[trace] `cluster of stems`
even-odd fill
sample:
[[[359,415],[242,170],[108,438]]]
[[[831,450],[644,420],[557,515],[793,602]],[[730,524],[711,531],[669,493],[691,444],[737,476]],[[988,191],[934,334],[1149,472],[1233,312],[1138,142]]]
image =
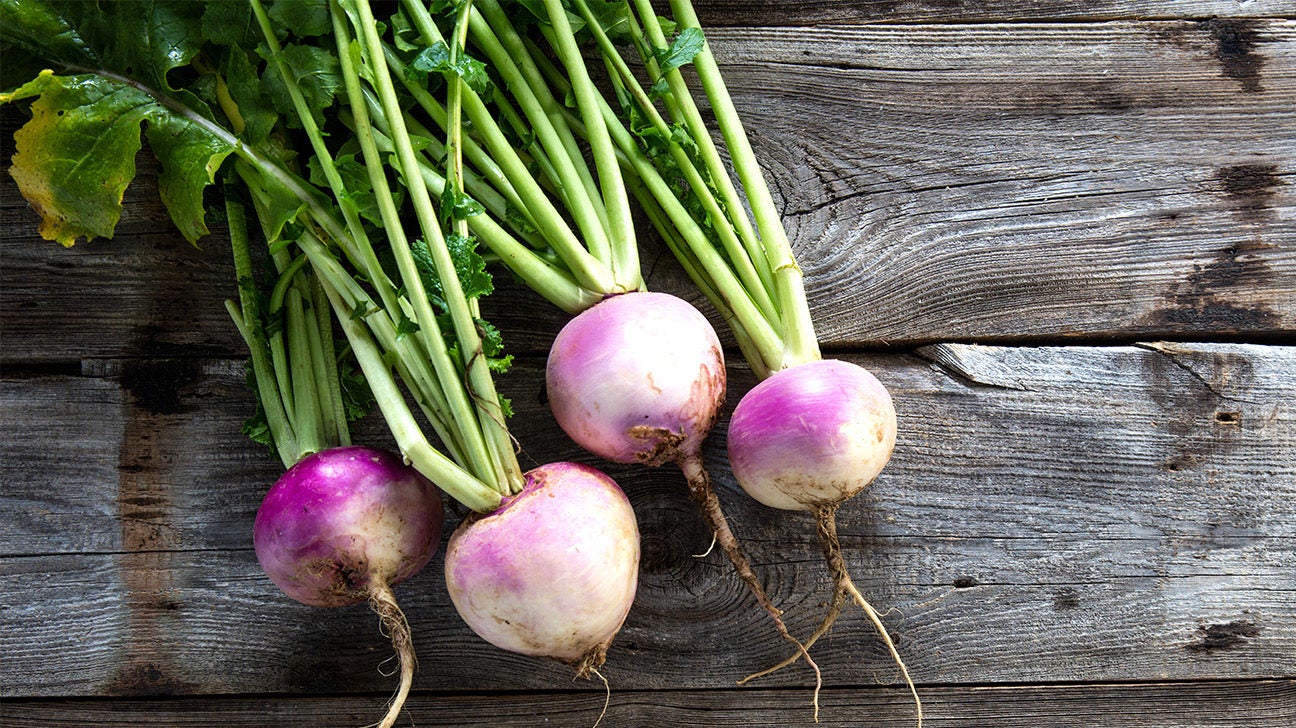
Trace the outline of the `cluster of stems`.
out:
[[[464,222],[449,220],[438,210],[403,116],[402,105],[369,2],[330,3],[333,36],[340,60],[347,109],[381,216],[382,248],[394,261],[394,270],[386,266],[343,181],[334,156],[282,54],[275,28],[260,0],[250,0],[273,64],[282,78],[330,194],[322,195],[280,161],[240,142],[225,129],[191,113],[185,114],[232,144],[240,158],[236,168],[253,201],[268,204],[282,190],[295,197],[303,210],[293,243],[300,256],[285,263],[282,249],[271,256],[281,281],[300,281],[284,284],[289,302],[301,297],[292,292],[303,287],[318,318],[328,302],[402,455],[455,499],[476,511],[492,511],[504,497],[521,489],[522,475],[482,343],[478,305],[462,288],[447,242],[447,228],[463,234]],[[313,376],[275,358],[275,337],[263,347],[257,328],[245,324],[258,314],[251,296],[230,309],[249,342],[263,406],[285,461],[339,442],[317,434],[336,424],[334,400],[326,391],[306,389]],[[434,306],[392,192],[388,164],[408,191],[423,245],[433,264],[442,311]],[[433,447],[406,403],[406,390],[421,409],[448,455]],[[438,177],[441,186],[462,184],[462,165],[456,155]],[[447,146],[461,147],[460,125],[453,114],[447,117]],[[248,271],[245,236],[236,248],[241,280]],[[287,327],[291,344],[294,331],[322,331],[329,326],[293,327],[291,306]],[[286,386],[272,387],[284,371],[293,374]],[[324,416],[303,415],[309,402]]]

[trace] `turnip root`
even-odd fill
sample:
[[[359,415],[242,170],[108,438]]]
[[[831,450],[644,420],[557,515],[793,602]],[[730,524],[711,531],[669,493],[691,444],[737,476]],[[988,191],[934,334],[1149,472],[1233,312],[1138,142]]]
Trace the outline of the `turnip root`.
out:
[[[428,562],[438,546],[442,530],[443,508],[439,493],[433,484],[392,453],[361,446],[346,446],[315,453],[299,461],[278,480],[265,496],[254,522],[254,544],[258,560],[270,579],[293,599],[312,606],[337,607],[368,601],[380,617],[383,631],[389,634],[400,661],[400,687],[380,727],[393,726],[412,684],[415,658],[408,624],[390,589],[417,573]]]
[[[643,67],[634,70],[621,55],[622,48],[588,8],[580,3],[620,104],[621,118],[607,127],[633,176],[634,187],[647,216],[685,271],[724,319],[754,374],[764,382],[740,402],[729,431],[735,476],[757,500],[775,507],[815,512],[819,537],[836,585],[828,616],[806,646],[824,634],[850,593],[882,633],[914,696],[919,726],[922,703],[878,616],[850,582],[836,535],[835,508],[870,482],[889,458],[895,439],[895,419],[888,394],[871,376],[841,362],[823,362],[800,266],[755,152],[690,0],[669,0],[670,22],[662,23],[660,3],[630,0],[628,30]],[[706,114],[694,98],[690,84],[696,82],[707,99]]]
[[[562,328],[550,349],[546,372],[546,392],[555,418],[564,431],[586,450],[615,462],[655,465],[697,457],[702,443],[713,426],[725,395],[726,379],[722,350],[716,333],[704,316],[686,301],[664,293],[639,292],[612,296],[577,316]]]
[[[768,506],[785,510],[804,510],[814,514],[818,536],[834,581],[834,596],[823,622],[805,644],[809,648],[832,627],[848,594],[861,607],[879,632],[912,691],[913,682],[878,614],[854,585],[847,571],[837,534],[835,514],[838,507],[873,481],[890,459],[896,440],[896,414],[889,392],[869,371],[856,365],[838,360],[815,360],[777,372],[755,386],[739,402],[730,421],[728,441],[729,455],[735,479],[749,495]],[[748,678],[765,675],[798,659],[798,654],[778,665]]]
[[[751,389],[736,407],[729,426],[728,449],[734,476],[749,495],[767,506],[787,510],[817,511],[837,506],[872,482],[890,459],[896,440],[896,414],[888,391],[870,372],[853,364],[836,360],[818,360],[780,371]]]
[[[637,524],[628,499],[612,479],[591,467],[560,461],[526,472],[524,490],[507,498],[492,514],[472,514],[454,531],[447,548],[445,570],[446,586],[459,614],[478,635],[500,648],[527,655],[549,657],[575,666],[579,676],[587,676],[603,664],[607,648],[623,624],[636,592],[640,544]]]

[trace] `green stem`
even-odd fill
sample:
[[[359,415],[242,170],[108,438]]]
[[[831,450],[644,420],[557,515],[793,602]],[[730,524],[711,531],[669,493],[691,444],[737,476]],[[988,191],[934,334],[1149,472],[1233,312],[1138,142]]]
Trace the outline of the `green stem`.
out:
[[[683,121],[697,146],[698,154],[709,174],[710,180],[722,197],[726,211],[723,215],[731,227],[728,232],[735,238],[725,240],[726,245],[735,245],[739,238],[746,254],[730,253],[734,259],[743,258],[748,265],[754,265],[763,293],[774,288],[773,276],[766,262],[765,249],[748,219],[743,200],[736,188],[680,71],[675,68],[665,75],[669,91],[663,99],[673,118]],[[645,63],[654,75],[661,75],[656,59],[646,50],[651,47],[667,47],[667,41],[659,20],[649,3],[639,0],[634,1],[643,20],[642,27],[631,18],[632,34],[648,33],[648,38],[636,38]],[[711,197],[711,184],[697,188],[699,196]],[[704,204],[719,204],[703,199]],[[748,287],[756,285],[748,281]]]
[[[466,195],[464,184],[462,109],[462,95],[467,85],[457,75],[448,83],[446,111],[447,122],[446,135],[446,181],[456,195]],[[449,46],[451,64],[457,63],[464,54],[463,48],[468,30],[468,18],[472,10],[472,0],[463,0],[457,15],[452,41]],[[468,220],[462,217],[450,220],[456,234],[465,238],[469,236]],[[479,305],[475,298],[469,300],[470,312],[473,318],[480,318]]]
[[[415,213],[436,268],[466,370],[468,387],[480,417],[464,418],[464,422],[477,422],[473,438],[482,437],[489,443],[487,469],[473,471],[499,485],[504,493],[521,488],[522,478],[504,422],[503,415],[470,308],[459,281],[426,186],[418,169],[417,158],[404,124],[401,106],[385,62],[376,22],[367,0],[356,2],[361,45],[366,49],[375,85],[396,145],[397,165],[409,190]],[[429,349],[438,343],[430,340],[435,327],[435,317],[408,244],[401,235],[390,235],[394,254]],[[455,381],[450,372],[443,372],[445,382]],[[452,403],[461,395],[455,391]],[[358,120],[361,109],[355,108]]]
[[[463,93],[464,109],[476,133],[480,134],[483,143],[515,189],[537,227],[579,284],[588,291],[600,296],[617,292],[614,280],[609,269],[589,252],[573,232],[562,214],[547,196],[479,96],[470,90]],[[416,2],[407,2],[412,21],[426,43],[444,42],[427,11]]]
[[[470,137],[464,137],[461,149],[476,172],[478,186],[473,188],[471,177],[465,180],[473,197],[501,217],[505,214],[504,204],[510,204],[520,210],[525,209],[522,200],[501,168],[483,147]],[[384,43],[384,53],[394,76],[402,81],[406,91],[411,95],[439,128],[446,130],[446,109],[424,88],[411,79],[406,72],[406,67],[392,48]],[[436,138],[407,115],[406,122],[408,127],[431,147],[433,154],[442,151]],[[376,128],[386,129],[380,114],[374,119]],[[370,99],[371,113],[377,104],[376,99]]]
[[[744,206],[690,96],[678,69],[666,74],[671,91],[665,95],[665,104],[677,120],[683,115],[707,175],[699,170],[694,158],[674,137],[672,128],[658,112],[649,96],[606,34],[596,27],[594,32],[604,56],[612,66],[620,82],[617,86],[626,90],[664,139],[670,139],[670,156],[683,175],[691,191],[701,205],[735,272],[768,321],[776,325],[781,317],[769,291],[773,289],[772,275],[764,264],[764,253],[747,217]],[[629,24],[637,46],[645,49],[666,43],[655,17],[649,27],[656,29],[650,44],[639,25],[630,15]],[[652,74],[659,74],[656,60],[645,50],[642,58]],[[676,101],[682,93],[684,102]]]
[[[635,290],[643,287],[629,199],[622,177],[615,146],[611,139],[600,108],[601,97],[587,71],[581,51],[576,43],[561,0],[544,0],[557,39],[557,52],[568,71],[580,115],[584,123],[586,139],[590,146],[607,215],[611,249],[611,261],[614,277],[627,282]],[[598,23],[583,0],[575,0],[575,4],[589,25],[596,28]]]
[[[698,268],[706,273],[693,277],[705,290],[710,290],[720,303],[717,308],[729,311],[733,319],[741,322],[750,343],[749,350],[759,352],[762,364],[752,366],[759,370],[776,370],[782,367],[783,341],[725,259],[652,162],[639,147],[634,138],[605,99],[599,98],[600,106],[608,129],[621,154],[620,161],[661,208],[663,214],[696,257]]]
[[[288,352],[295,407],[295,422],[302,454],[308,454],[323,450],[327,447],[316,389],[315,375],[312,368],[312,355],[306,314],[300,290],[295,286],[290,288],[286,297],[285,306],[287,314]]]
[[[341,390],[340,375],[333,331],[333,324],[328,301],[317,279],[311,277],[311,294],[312,308],[316,315],[316,321],[313,330],[318,333],[321,359],[317,366],[317,371],[323,372],[323,378],[327,407],[323,410],[326,415],[326,423],[332,426],[338,445],[350,445],[351,440],[345,406]]]
[[[464,299],[470,307],[472,338],[460,335],[461,346],[473,346],[471,358],[466,364],[475,395],[479,398],[478,405],[484,417],[484,429],[499,471],[509,482],[510,492],[519,492],[524,484],[513,441],[506,428],[504,410],[494,386],[493,378],[477,328],[477,320],[480,316],[477,298]],[[449,85],[447,145],[450,151],[447,180],[458,194],[464,194],[463,181],[463,158],[460,151],[463,139],[461,98],[467,87],[462,77],[454,76]],[[462,56],[468,30],[468,20],[472,11],[472,0],[464,0],[457,18],[451,53],[452,62]],[[465,238],[469,236],[467,219],[453,220],[457,234]],[[451,266],[451,277],[457,278]]]
[[[532,62],[521,36],[514,28],[506,13],[496,0],[480,0],[480,11],[471,27],[475,42],[486,52],[527,119],[553,167],[560,194],[585,241],[585,246],[596,259],[611,267],[613,242],[606,207],[577,141],[566,124],[563,105],[550,91],[542,75]]]
[[[384,352],[389,352],[400,377],[415,395],[415,399],[429,420],[441,441],[456,462],[467,463],[461,438],[437,380],[425,356],[413,346],[410,337],[397,336],[395,324],[386,311],[380,308],[328,250],[314,236],[303,236],[299,243],[321,281],[326,281],[341,297],[348,319],[362,320],[368,327]]]
[[[277,451],[286,469],[294,464],[301,456],[291,422],[275,382],[274,371],[261,323],[261,310],[253,287],[254,282],[245,211],[242,205],[227,196],[225,204],[240,301],[236,308],[231,301],[227,306],[248,347],[259,398]]]
[[[566,123],[566,105],[553,94],[526,47],[526,37],[519,32],[497,0],[482,0],[477,5],[478,15],[473,17],[473,29],[478,37],[478,43],[496,65],[502,62],[510,69],[516,66],[516,71],[539,100],[550,122],[562,141],[562,147],[571,160],[591,201],[600,202],[599,189],[584,158],[581,146]],[[505,96],[495,95],[495,105],[518,133],[530,131],[531,123],[525,121]],[[550,179],[556,180],[560,177],[548,162],[547,156],[541,149],[538,158]],[[607,226],[607,216],[601,208],[599,214]]]
[[[271,314],[276,316],[286,300],[287,292],[294,286],[299,272],[304,269],[308,262],[305,256],[300,255],[291,260],[280,273],[268,301]]]
[[[411,354],[406,337],[397,336],[397,341],[406,343],[406,356],[427,357],[435,374],[426,382],[438,390],[437,398],[448,408],[448,421],[456,428],[459,451],[466,456],[465,466],[484,480],[496,483],[505,482],[496,478],[490,452],[476,423],[475,412],[462,387],[458,367],[450,356],[415,262],[383,168],[383,158],[376,145],[358,73],[351,61],[349,32],[343,21],[345,14],[335,1],[332,5],[334,27],[344,82],[355,125],[355,138],[359,143],[384,226],[408,297],[392,304],[383,303],[395,322],[407,316],[419,327],[415,338],[419,344]],[[434,225],[432,231],[435,236],[427,241],[430,249],[444,244],[439,228]],[[392,134],[403,134],[404,130],[396,129]],[[358,22],[363,32],[364,19]]]
[[[335,290],[326,281],[320,280],[325,292],[332,304],[337,318],[348,340],[398,448],[405,459],[454,499],[475,511],[486,513],[498,508],[501,498],[498,492],[475,477],[433,448],[422,434],[378,348],[365,327],[354,321],[346,311],[346,306]]]
[[[602,300],[604,294],[584,288],[565,270],[555,265],[519,241],[488,212],[468,219],[468,224],[473,233],[516,275],[530,288],[561,309],[574,315]],[[419,158],[420,170],[426,184],[438,195],[447,182],[425,158]],[[388,151],[394,148],[388,138],[374,132],[379,148]]]
[[[767,258],[776,278],[776,294],[783,317],[787,349],[787,366],[819,359],[820,354],[810,314],[801,271],[795,260],[780,217],[738,114],[709,47],[704,47],[694,60],[694,65],[728,149],[737,175],[749,199],[765,248]],[[689,0],[671,0],[672,11],[681,27],[701,27]]]

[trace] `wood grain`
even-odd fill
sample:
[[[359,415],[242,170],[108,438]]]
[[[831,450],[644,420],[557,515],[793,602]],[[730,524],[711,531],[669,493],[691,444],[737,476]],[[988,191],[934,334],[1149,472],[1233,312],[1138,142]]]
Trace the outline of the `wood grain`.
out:
[[[1107,728],[1288,728],[1296,718],[1296,684],[1291,681],[1236,681],[1215,683],[1153,683],[1142,685],[1045,686],[997,686],[972,690],[942,687],[925,689],[925,726],[959,728],[1058,728],[1089,725]],[[819,723],[812,723],[804,696],[793,691],[739,690],[696,692],[623,690],[613,686],[603,726],[693,726],[714,728],[764,726],[821,726],[825,728],[909,728],[914,723],[903,692],[892,689],[825,690]],[[0,716],[0,727],[21,728],[37,724],[51,728],[129,728],[152,726],[172,728],[249,728],[273,725],[285,728],[366,724],[371,721],[386,695],[301,699],[278,696],[227,699],[8,702]],[[413,694],[404,717],[415,725],[463,726],[542,725],[558,728],[587,728],[600,716],[605,700],[603,692],[587,689],[579,692],[466,695]]]
[[[901,424],[896,457],[880,479],[838,515],[849,569],[884,618],[921,689],[929,726],[1285,727],[1296,723],[1296,238],[1296,12],[1290,0],[1062,2],[706,0],[699,9],[802,260],[825,350],[871,367],[895,394]],[[318,611],[289,601],[263,575],[249,546],[252,515],[280,466],[237,432],[253,401],[242,383],[242,347],[220,303],[235,290],[221,227],[197,249],[174,232],[156,196],[156,167],[143,152],[116,239],[61,249],[36,237],[34,217],[6,172],[20,109],[0,106],[0,422],[0,512],[0,726],[298,726],[371,724],[391,692],[390,649],[365,607]],[[640,593],[604,671],[613,689],[604,725],[809,725],[810,672],[798,665],[740,690],[733,681],[784,656],[784,647],[716,552],[675,472],[604,465],[578,452],[553,424],[543,398],[541,357],[564,317],[502,277],[485,315],[503,328],[520,362],[501,387],[519,410],[514,426],[527,465],[570,458],[603,466],[630,493],[643,533]],[[420,725],[592,726],[606,699],[599,683],[573,682],[567,668],[502,652],[474,637],[453,612],[437,563],[399,589],[422,659],[406,718]],[[706,451],[722,500],[766,588],[798,635],[810,632],[830,594],[807,518],[762,508],[739,492],[723,460],[723,423]],[[826,678],[821,726],[912,726],[912,706],[873,630],[852,610],[814,650]],[[643,260],[650,286],[696,299],[673,260],[649,237]],[[731,403],[754,383],[749,371],[731,366]],[[381,422],[360,423],[359,439],[386,443]]]
[[[1296,145],[1296,112],[1296,23],[1277,21],[1258,25],[1248,64],[1224,64],[1217,36],[1192,23],[1110,23],[1087,25],[742,29],[711,36],[782,206],[784,217],[805,268],[822,338],[841,346],[963,339],[1012,341],[1219,335],[1273,335],[1290,330],[1296,307],[1296,195],[1291,184]]]
[[[833,2],[817,2],[806,0],[757,0],[753,2],[739,2],[735,0],[696,0],[694,4],[704,26],[762,26],[942,23],[954,24],[1017,21],[1064,20],[1075,22],[1104,22],[1116,20],[1181,19],[1204,21],[1215,18],[1235,18],[1291,17],[1295,11],[1290,0],[1252,0],[1248,2],[1232,2],[1228,0],[1196,0],[1189,4],[1170,0],[1091,0],[1082,4],[1057,0],[848,0]]]

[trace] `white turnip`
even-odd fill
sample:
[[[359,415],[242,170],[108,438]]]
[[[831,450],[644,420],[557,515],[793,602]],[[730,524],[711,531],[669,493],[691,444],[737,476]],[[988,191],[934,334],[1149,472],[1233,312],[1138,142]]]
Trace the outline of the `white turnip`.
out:
[[[896,414],[888,391],[870,372],[853,364],[836,360],[817,360],[780,371],[756,385],[739,402],[730,421],[728,440],[729,457],[735,478],[748,494],[765,505],[780,509],[817,511],[835,507],[871,483],[889,460],[896,442]]]
[[[553,658],[576,667],[578,676],[586,676],[603,664],[606,650],[624,621],[636,593],[640,541],[634,514],[627,498],[612,479],[591,467],[562,461],[527,471],[522,492],[505,498],[500,507],[490,514],[471,514],[454,532],[447,547],[445,573],[447,588],[459,614],[479,636],[504,649],[528,655]]]
[[[734,477],[748,494],[769,507],[813,513],[819,539],[834,581],[834,597],[820,626],[806,642],[808,648],[832,627],[848,593],[874,624],[911,687],[908,672],[878,614],[856,588],[846,568],[836,528],[836,509],[871,483],[890,459],[896,440],[896,414],[889,392],[869,371],[851,363],[835,360],[815,360],[776,372],[750,390],[736,406],[729,425],[728,446]],[[753,676],[764,675],[797,659],[795,655],[786,662]]]
[[[563,327],[550,348],[546,371],[546,391],[552,412],[562,429],[578,444],[590,452],[616,462],[655,465],[698,457],[702,443],[713,426],[724,398],[726,377],[721,346],[715,331],[704,316],[684,300],[664,293],[638,292],[612,296],[573,318]]]
[[[762,383],[739,404],[730,428],[730,453],[738,483],[761,502],[781,508],[815,512],[818,534],[835,582],[834,598],[820,629],[805,644],[809,646],[830,628],[849,592],[882,634],[912,693],[921,726],[921,704],[910,677],[876,613],[855,588],[848,576],[834,526],[836,507],[871,482],[889,458],[895,441],[895,419],[889,396],[872,376],[852,365],[822,361],[802,275],[775,202],[690,0],[670,0],[671,23],[660,22],[660,5],[645,0],[629,0],[632,17],[627,30],[644,66],[637,74],[620,55],[620,46],[600,30],[591,13],[586,14],[622,108],[622,121],[608,126],[635,180],[645,212],[682,266],[727,322],[741,351]],[[689,86],[695,78],[710,106],[704,115]],[[679,69],[687,63],[693,66],[688,79]]]

